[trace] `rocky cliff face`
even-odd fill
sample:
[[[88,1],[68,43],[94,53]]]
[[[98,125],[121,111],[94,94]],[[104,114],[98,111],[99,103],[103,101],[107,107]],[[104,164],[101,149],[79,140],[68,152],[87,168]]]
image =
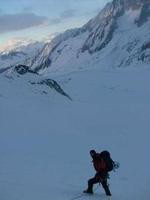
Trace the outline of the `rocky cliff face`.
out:
[[[150,19],[150,0],[113,0],[112,2],[107,4],[103,10],[94,18],[89,21],[89,22],[79,29],[69,30],[62,34],[58,36],[50,43],[46,45],[33,63],[32,68],[36,70],[42,70],[49,67],[49,71],[52,71],[62,69],[69,68],[73,65],[75,67],[90,65],[94,65],[104,63],[108,65],[111,63],[112,67],[128,66],[132,64],[143,62],[147,64],[150,63],[150,52],[149,43],[150,39],[149,35]]]

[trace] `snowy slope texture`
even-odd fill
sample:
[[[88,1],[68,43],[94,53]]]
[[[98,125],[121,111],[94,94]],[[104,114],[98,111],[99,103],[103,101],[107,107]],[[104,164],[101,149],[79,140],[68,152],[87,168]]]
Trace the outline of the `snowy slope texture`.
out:
[[[115,173],[111,172],[109,182],[112,195],[111,200],[150,200],[149,182],[150,183],[149,162],[150,120],[150,92],[149,88],[150,82],[150,70],[136,69],[132,71],[129,67],[128,70],[113,70],[105,71],[97,69],[87,70],[56,77],[54,78],[68,94],[72,97],[73,101],[71,101],[54,90],[42,84],[30,84],[34,82],[42,82],[44,76],[38,76],[35,74],[27,73],[23,75],[19,75],[15,72],[6,75],[5,73],[0,74],[0,83],[1,87],[0,94],[0,155],[1,159],[0,166],[0,196],[2,200],[72,200],[83,194],[82,191],[87,188],[87,180],[95,175],[89,154],[89,150],[94,149],[101,151],[106,149],[110,151],[113,159],[120,162],[120,167]],[[94,188],[94,195],[90,196],[83,195],[79,200],[108,200],[102,187],[98,184]]]
[[[40,50],[44,47],[44,42],[40,42],[22,39],[14,39],[10,41],[9,41],[7,45],[0,47],[0,68],[10,67],[11,66],[24,63],[29,63],[31,66],[31,58],[36,56]]]
[[[107,4],[103,10],[94,18],[92,19],[86,24],[81,28],[66,31],[66,32],[59,35],[55,38],[42,49],[41,53],[33,59],[31,67],[36,70],[48,69],[49,72],[64,71],[70,71],[80,69],[83,67],[93,67],[99,65],[105,67],[123,67],[131,65],[133,66],[140,65],[143,63],[148,65],[150,62],[150,0],[113,0],[112,2]]]

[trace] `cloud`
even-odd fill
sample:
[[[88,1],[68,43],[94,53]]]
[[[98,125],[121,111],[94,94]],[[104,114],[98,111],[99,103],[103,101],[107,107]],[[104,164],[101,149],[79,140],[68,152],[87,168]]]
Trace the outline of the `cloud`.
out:
[[[64,21],[69,19],[75,16],[76,15],[76,11],[75,9],[71,9],[65,10],[57,17],[56,18],[48,19],[48,17],[42,16],[37,15],[31,12],[34,9],[31,7],[24,7],[22,10],[22,12],[17,14],[5,14],[1,13],[1,8],[0,11],[0,34],[2,33],[6,33],[14,31],[17,31],[33,27],[38,26],[43,24],[48,25],[56,25],[64,22]]]
[[[8,32],[21,30],[26,29],[32,27],[38,26],[44,24],[45,21],[47,21],[47,17],[43,16],[39,16],[32,13],[20,13],[18,14],[10,14],[0,15],[0,33],[4,33]]]

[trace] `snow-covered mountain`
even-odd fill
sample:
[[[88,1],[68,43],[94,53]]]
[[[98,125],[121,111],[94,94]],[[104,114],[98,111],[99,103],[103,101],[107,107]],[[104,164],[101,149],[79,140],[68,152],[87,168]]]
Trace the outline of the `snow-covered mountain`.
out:
[[[77,29],[68,30],[64,33],[60,34],[44,47],[42,51],[33,60],[31,65],[32,69],[39,70],[48,69],[49,72],[64,71],[70,71],[79,69],[83,67],[93,67],[98,65],[98,63],[100,67],[125,67],[130,65],[135,66],[142,63],[150,64],[150,0],[113,0],[112,2],[107,4],[103,10],[94,18],[82,27]]]
[[[23,39],[13,39],[9,41],[8,42],[8,43],[0,48],[0,68],[8,67],[11,66],[23,63],[30,63],[30,62],[34,56],[35,57],[38,53],[44,47],[45,43],[44,41],[41,42],[29,40]]]

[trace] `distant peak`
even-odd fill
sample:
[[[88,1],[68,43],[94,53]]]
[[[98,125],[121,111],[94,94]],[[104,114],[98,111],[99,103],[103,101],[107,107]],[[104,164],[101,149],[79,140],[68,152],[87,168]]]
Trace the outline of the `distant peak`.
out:
[[[35,41],[34,40],[30,40],[25,38],[13,38],[9,40],[8,40],[5,44],[1,45],[0,50],[0,52],[5,51],[10,51],[18,47],[22,46],[26,46],[30,44],[30,43],[34,43]]]

